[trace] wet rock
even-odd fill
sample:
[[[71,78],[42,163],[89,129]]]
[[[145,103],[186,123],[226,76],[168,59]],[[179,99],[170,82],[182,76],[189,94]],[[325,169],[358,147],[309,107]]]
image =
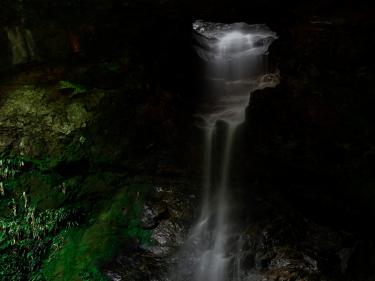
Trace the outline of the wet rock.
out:
[[[162,219],[167,219],[169,215],[166,206],[162,202],[158,202],[156,203],[148,203],[144,205],[141,218],[141,227],[145,229],[152,229],[156,227]]]
[[[197,204],[197,197],[194,193],[195,188],[190,188],[182,183],[174,183],[176,184],[165,185],[161,184],[154,187],[154,191],[152,197],[143,207],[141,221],[141,226],[146,229],[150,230],[152,241],[151,245],[139,245],[135,242],[122,249],[115,261],[104,268],[106,275],[113,281],[143,280],[154,281],[167,281],[166,275],[170,269],[170,265],[173,259],[173,254],[180,248],[184,241],[188,230],[194,218]]]
[[[155,254],[160,256],[164,256],[170,254],[174,249],[182,244],[184,240],[183,239],[185,234],[185,230],[177,223],[169,221],[162,221],[152,232],[152,238],[155,242],[154,246],[147,248],[150,251]]]
[[[104,268],[104,272],[110,280],[117,281],[140,280],[159,280],[161,272],[165,271],[165,266],[161,260],[155,255],[151,254],[147,251],[141,249],[133,244],[130,244],[122,250],[124,250],[123,254],[118,255],[115,261],[116,267],[111,264]]]

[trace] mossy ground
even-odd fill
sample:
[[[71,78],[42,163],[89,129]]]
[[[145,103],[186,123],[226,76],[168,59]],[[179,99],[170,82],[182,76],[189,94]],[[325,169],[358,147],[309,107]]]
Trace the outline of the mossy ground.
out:
[[[59,280],[63,281],[74,280],[107,280],[100,272],[100,266],[111,259],[118,251],[120,246],[126,242],[129,238],[137,239],[140,243],[150,243],[150,234],[138,226],[138,218],[145,190],[148,186],[132,185],[126,187],[115,196],[102,204],[101,210],[94,210],[89,223],[85,226],[70,229],[63,232],[56,238],[61,243],[44,262],[42,269],[43,276],[48,280]]]
[[[125,242],[150,243],[150,234],[139,227],[139,217],[143,202],[151,188],[147,179],[132,179],[123,172],[119,173],[122,168],[112,169],[118,163],[111,161],[106,171],[101,171],[101,159],[95,158],[91,151],[91,143],[86,138],[85,132],[79,131],[64,140],[63,148],[57,156],[49,154],[37,158],[12,151],[4,151],[1,156],[0,180],[2,189],[0,201],[0,227],[4,231],[0,237],[0,247],[3,252],[0,262],[0,280],[18,281],[29,280],[57,281],[78,280],[107,280],[101,272],[101,267],[111,260]]]

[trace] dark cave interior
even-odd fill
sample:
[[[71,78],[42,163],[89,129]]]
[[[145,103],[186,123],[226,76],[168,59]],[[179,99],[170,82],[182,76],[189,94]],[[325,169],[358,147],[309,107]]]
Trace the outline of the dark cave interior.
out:
[[[374,82],[375,10],[371,4],[349,1],[269,1],[221,0],[214,1],[162,0],[2,0],[0,4],[0,184],[0,229],[5,234],[0,236],[0,280],[139,280],[176,281],[163,278],[170,265],[170,257],[180,244],[177,237],[185,235],[197,214],[202,161],[202,136],[194,118],[204,85],[202,63],[193,48],[192,22],[198,19],[226,23],[239,22],[267,24],[279,37],[269,48],[269,64],[280,72],[281,81],[278,87],[254,91],[235,146],[232,176],[241,198],[238,203],[248,239],[244,267],[257,278],[244,280],[320,280],[375,281],[375,173],[375,147]],[[149,242],[163,254],[150,250]],[[145,209],[152,213],[151,218],[144,214]]]

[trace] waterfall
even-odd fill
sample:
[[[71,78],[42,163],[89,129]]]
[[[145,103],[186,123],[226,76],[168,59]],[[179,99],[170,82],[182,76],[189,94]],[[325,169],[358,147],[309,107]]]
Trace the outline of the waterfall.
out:
[[[250,101],[251,92],[267,87],[275,87],[279,82],[278,74],[268,72],[267,65],[267,54],[269,46],[278,37],[266,25],[249,25],[245,23],[223,24],[197,21],[193,24],[194,34],[197,44],[195,48],[198,54],[205,62],[206,67],[207,93],[203,102],[198,116],[201,120],[201,126],[205,134],[205,144],[203,196],[201,212],[197,222],[193,227],[181,252],[178,256],[178,266],[171,275],[170,280],[177,281],[241,281],[241,254],[242,240],[233,219],[231,219],[231,211],[233,204],[231,200],[231,185],[230,170],[237,128],[245,121],[245,111]],[[219,120],[226,126],[217,126]],[[224,136],[223,141],[218,139],[219,135]]]
[[[15,65],[23,63],[27,63],[35,57],[35,43],[31,31],[27,29],[16,26],[17,27],[9,27],[5,28],[6,33],[11,46],[12,52],[12,61],[13,65]]]

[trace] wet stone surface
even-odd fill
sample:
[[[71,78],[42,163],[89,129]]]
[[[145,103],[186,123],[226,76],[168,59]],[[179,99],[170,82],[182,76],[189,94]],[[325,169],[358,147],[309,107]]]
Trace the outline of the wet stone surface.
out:
[[[177,185],[159,185],[154,187],[154,193],[152,197],[143,207],[141,221],[141,226],[145,229],[151,231],[151,243],[148,245],[141,245],[136,241],[130,241],[113,262],[105,267],[104,271],[109,278],[114,281],[141,280],[160,281],[167,280],[167,274],[170,269],[170,264],[172,257],[183,243],[188,231],[189,226],[193,221],[198,204],[198,197],[190,192],[190,194],[186,194],[186,187]]]
[[[352,244],[344,242],[352,239],[348,235],[313,223],[297,213],[292,214],[285,203],[277,202],[277,199],[265,200],[254,199],[251,209],[262,210],[262,215],[249,215],[243,223],[241,238],[243,242],[243,247],[238,253],[241,266],[241,281],[324,281],[339,280],[345,273],[348,261],[353,254]],[[145,280],[154,281],[172,281],[170,273],[176,265],[176,255],[183,244],[189,230],[189,226],[193,224],[199,204],[198,196],[188,192],[180,186],[156,187],[154,195],[144,206],[142,220],[143,227],[150,230],[153,242],[149,245],[140,245],[137,241],[133,241],[123,248],[115,261],[105,267],[106,275],[113,281]]]

